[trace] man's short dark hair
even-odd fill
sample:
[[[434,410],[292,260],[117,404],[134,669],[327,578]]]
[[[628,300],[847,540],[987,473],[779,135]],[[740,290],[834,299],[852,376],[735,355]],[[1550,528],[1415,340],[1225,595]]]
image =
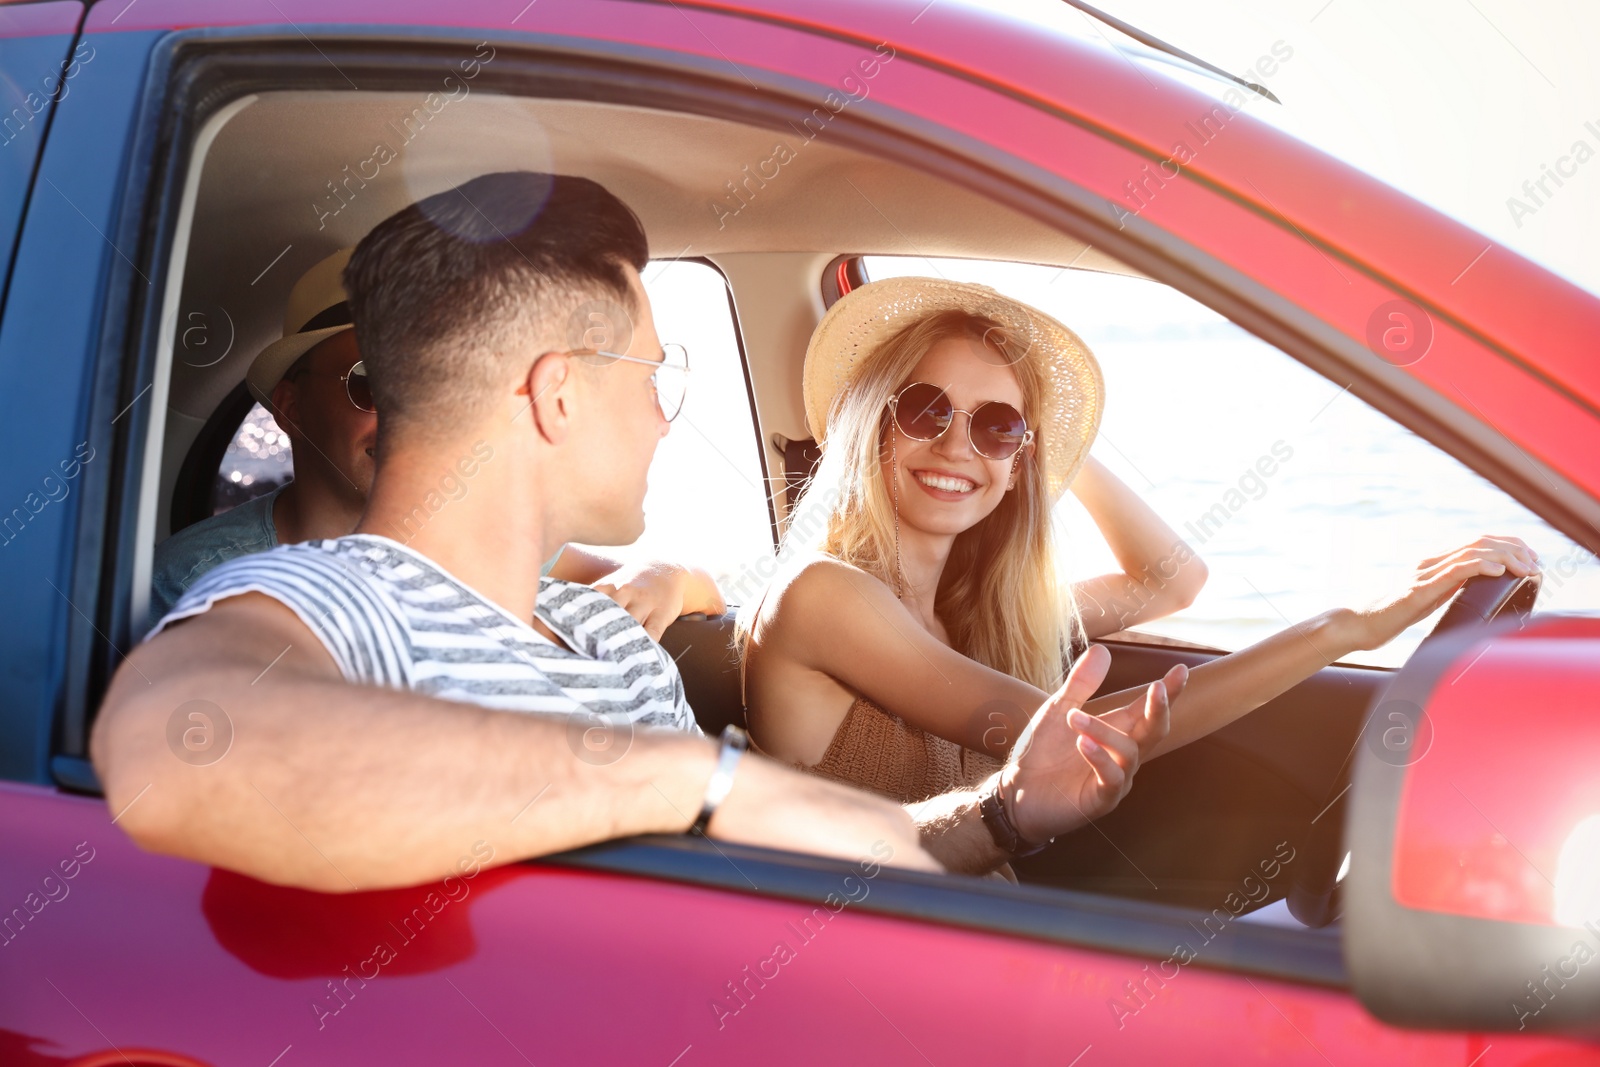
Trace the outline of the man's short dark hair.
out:
[[[641,223],[631,209],[597,182],[579,177],[517,171],[489,174],[420,201],[387,218],[359,243],[344,272],[360,351],[369,368],[382,434],[416,428],[450,429],[478,420],[497,392],[540,351],[582,346],[568,336],[574,311],[596,299],[637,312],[623,264],[642,270],[648,262],[648,245]]]

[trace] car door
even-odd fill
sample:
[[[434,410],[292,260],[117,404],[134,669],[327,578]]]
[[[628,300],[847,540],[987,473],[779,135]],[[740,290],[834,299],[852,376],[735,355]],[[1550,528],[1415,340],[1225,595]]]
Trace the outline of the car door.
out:
[[[75,57],[76,33],[84,7],[75,1],[0,6],[0,95],[4,100],[0,126],[0,310],[9,300],[26,301],[36,296],[27,277],[13,287],[9,283],[21,239],[23,219],[40,152],[58,100],[68,97],[90,67]],[[70,527],[62,525],[71,508],[61,503],[72,492],[83,454],[76,451],[70,425],[42,418],[39,409],[24,406],[15,413],[36,453],[25,446],[0,473],[6,505],[0,519],[0,539],[15,564],[25,556],[36,566],[50,555],[53,543]],[[26,775],[45,748],[37,682],[25,673],[10,698],[21,713],[7,723],[0,747],[0,764],[8,775]],[[30,345],[44,345],[33,352],[50,351],[55,339],[35,336],[15,350],[19,360],[6,371],[19,399],[32,393],[75,406],[79,374],[73,367],[57,368],[22,356]],[[57,610],[39,591],[60,598],[45,585],[26,593],[19,607],[41,618]],[[71,212],[63,193],[44,185],[56,201],[37,209],[52,213]],[[33,656],[52,656],[50,643],[41,641],[27,651]],[[51,567],[44,574],[60,577]]]
[[[135,7],[97,6],[83,36],[97,54],[60,105],[39,170],[63,195],[33,194],[0,336],[0,367],[15,411],[0,433],[20,472],[74,470],[69,494],[29,518],[2,578],[13,630],[6,644],[8,779],[1,791],[0,1033],[16,1063],[70,1063],[662,1062],[1140,1062],[1179,1052],[1198,1062],[1472,1062],[1484,1043],[1466,1034],[1404,1032],[1375,1022],[1347,994],[1336,934],[1252,927],[1146,902],[894,871],[879,852],[845,863],[673,838],[615,844],[544,862],[508,864],[493,840],[465,842],[455,876],[410,890],[316,895],[137,850],[115,825],[85,760],[88,719],[110,672],[137,631],[129,605],[154,526],[152,426],[167,398],[155,354],[174,321],[162,301],[173,251],[188,107],[242,89],[229,75],[245,69],[255,90],[345,79],[403,85],[412,46],[442,51],[489,38],[505,59],[502,92],[560,70],[570,93],[754,113],[775,100],[793,116],[810,114],[837,75],[909,31],[841,17],[826,35],[777,10],[730,12],[673,4],[546,2],[517,12],[474,3],[412,10],[362,3],[241,5],[222,11],[176,0],[147,0]],[[984,146],[956,128],[983,114],[992,134],[1080,141],[1070,176],[1124,150],[951,70],[926,40],[871,129],[838,132],[883,150],[930,149],[895,121],[921,109],[973,158],[1021,160],[1019,144]],[[171,749],[198,773],[227,754],[226,717],[173,708]],[[1513,1058],[1571,1046],[1509,1043]],[[5,474],[18,499],[33,489],[24,474]],[[234,22],[234,29],[180,30],[210,18]],[[967,15],[980,38],[1000,30]],[[473,27],[458,31],[431,24],[444,17]]]

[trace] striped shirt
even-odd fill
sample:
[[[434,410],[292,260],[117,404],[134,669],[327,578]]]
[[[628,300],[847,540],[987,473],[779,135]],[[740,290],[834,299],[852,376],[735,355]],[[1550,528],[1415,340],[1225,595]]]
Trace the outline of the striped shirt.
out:
[[[175,621],[203,613],[220,600],[254,591],[284,603],[320,639],[347,681],[401,689],[502,710],[563,715],[585,711],[584,719],[699,732],[674,661],[634,618],[608,596],[589,587],[547,577],[541,579],[535,615],[569,647],[561,647],[416,552],[382,535],[354,535],[288,545],[231,560],[202,575],[151,632],[152,636]]]

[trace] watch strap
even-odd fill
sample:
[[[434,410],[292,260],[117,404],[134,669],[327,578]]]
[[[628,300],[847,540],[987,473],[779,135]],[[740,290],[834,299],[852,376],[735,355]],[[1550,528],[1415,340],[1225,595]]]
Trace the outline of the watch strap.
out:
[[[980,793],[979,806],[981,819],[998,849],[1011,858],[1019,858],[1035,854],[1053,843],[1053,837],[1040,844],[1031,844],[1021,835],[1007,811],[1001,792],[1000,778],[997,774],[993,780],[994,785]]]
[[[700,813],[688,832],[704,836],[711,818],[731,791],[734,774],[740,759],[748,747],[748,735],[744,730],[730,723],[722,732],[717,764],[707,785]]]

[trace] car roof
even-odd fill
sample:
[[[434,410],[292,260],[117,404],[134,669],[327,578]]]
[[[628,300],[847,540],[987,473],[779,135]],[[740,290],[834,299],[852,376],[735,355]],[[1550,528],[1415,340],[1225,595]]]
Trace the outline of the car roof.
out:
[[[776,153],[777,136],[767,129],[702,116],[590,101],[469,94],[433,123],[414,92],[290,91],[255,95],[229,106],[200,139],[205,148],[179,306],[206,313],[213,326],[224,325],[232,348],[220,364],[211,357],[176,362],[169,406],[202,420],[241,378],[253,354],[280,335],[287,293],[301,273],[340,247],[354,245],[379,221],[408,204],[478,175],[512,168],[581,174],[606,186],[641,216],[654,258],[707,257],[738,253],[842,252],[1019,260],[1138,274],[1113,258],[973,191],[921,171],[820,140]],[[396,146],[397,158],[385,164],[376,143]],[[892,219],[876,205],[893,204]]]

